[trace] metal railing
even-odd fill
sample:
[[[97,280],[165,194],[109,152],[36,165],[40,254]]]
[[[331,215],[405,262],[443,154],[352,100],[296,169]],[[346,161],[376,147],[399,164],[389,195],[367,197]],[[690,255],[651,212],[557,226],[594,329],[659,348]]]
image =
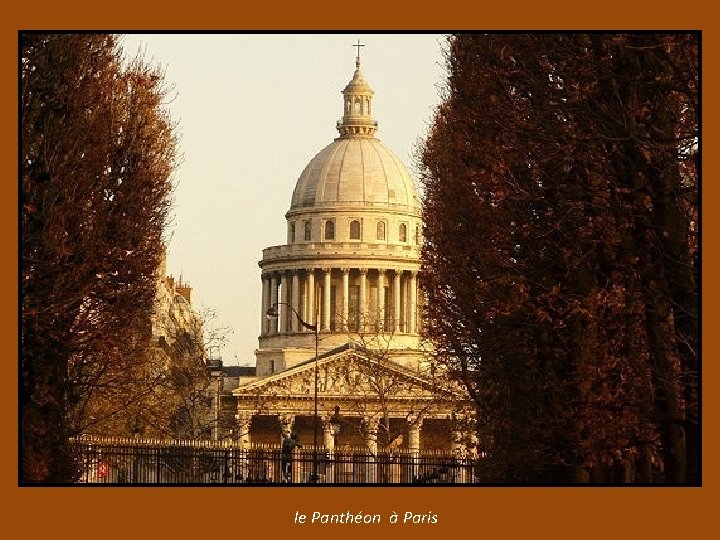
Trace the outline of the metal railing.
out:
[[[81,471],[80,483],[123,484],[329,484],[466,484],[474,482],[474,460],[437,452],[414,453],[404,450],[371,454],[361,448],[346,448],[328,452],[324,447],[295,449],[291,456],[283,455],[279,445],[253,445],[248,449],[227,442],[209,441],[172,441],[148,439],[119,439],[82,437],[72,441]],[[317,478],[312,474],[317,470]]]

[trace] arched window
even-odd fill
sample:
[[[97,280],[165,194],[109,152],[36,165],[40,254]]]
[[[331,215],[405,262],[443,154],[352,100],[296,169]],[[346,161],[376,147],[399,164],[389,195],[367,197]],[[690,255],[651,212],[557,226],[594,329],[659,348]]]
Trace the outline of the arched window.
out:
[[[307,220],[309,221],[304,221],[304,240],[306,241],[310,241],[311,239],[311,221]]]
[[[361,102],[360,98],[356,98],[355,102],[354,103],[354,112],[355,114],[359,114],[361,111]]]
[[[356,220],[354,220],[350,222],[350,239],[353,240],[360,240],[361,238],[361,233],[360,222]]]
[[[325,222],[325,240],[334,240],[335,237],[334,222],[330,220],[329,220]]]
[[[385,240],[386,235],[386,231],[385,224],[383,221],[379,221],[377,225],[377,240]]]
[[[399,225],[399,241],[402,242],[407,242],[407,226],[404,222]]]

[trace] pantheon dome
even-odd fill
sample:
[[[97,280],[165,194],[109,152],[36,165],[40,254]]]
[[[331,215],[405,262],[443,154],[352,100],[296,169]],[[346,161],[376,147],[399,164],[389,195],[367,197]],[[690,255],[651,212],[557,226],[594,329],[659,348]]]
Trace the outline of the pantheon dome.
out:
[[[305,446],[311,444],[331,453],[335,447],[363,448],[363,455],[379,453],[379,433],[386,433],[385,441],[417,457],[423,449],[451,452],[456,456],[473,450],[472,405],[464,393],[431,374],[420,348],[420,319],[418,279],[421,232],[420,205],[416,185],[402,161],[376,137],[378,125],[372,115],[373,90],[363,78],[358,55],[354,75],[342,92],[342,117],[336,124],[339,136],[319,151],[298,176],[286,216],[287,242],[264,249],[260,265],[262,285],[260,318],[261,328],[254,375],[239,378],[233,393],[235,435],[247,449],[252,443],[275,444],[294,431]],[[354,472],[343,463],[321,468],[323,482],[376,482],[378,470],[364,462]],[[419,471],[409,470],[403,481],[411,479]]]
[[[265,248],[259,265],[262,270],[261,335],[256,353],[258,376],[268,375],[288,368],[314,355],[314,334],[301,324],[317,325],[321,336],[320,348],[324,351],[363,339],[369,334],[385,336],[400,363],[412,364],[418,360],[418,312],[417,278],[421,232],[421,210],[416,184],[403,162],[376,137],[378,123],[372,116],[373,90],[363,77],[358,57],[353,77],[342,91],[342,118],[335,123],[339,136],[317,153],[300,174],[293,191],[287,215],[287,244]],[[275,305],[278,309],[278,317],[270,320],[265,315]]]
[[[310,162],[299,177],[293,193],[290,212],[301,211],[309,207],[336,208],[344,207],[391,208],[417,214],[420,206],[416,187],[407,169],[400,159],[374,136],[378,123],[371,117],[372,90],[363,77],[358,64],[353,78],[343,91],[344,101],[344,117],[336,123],[340,136],[318,153]]]

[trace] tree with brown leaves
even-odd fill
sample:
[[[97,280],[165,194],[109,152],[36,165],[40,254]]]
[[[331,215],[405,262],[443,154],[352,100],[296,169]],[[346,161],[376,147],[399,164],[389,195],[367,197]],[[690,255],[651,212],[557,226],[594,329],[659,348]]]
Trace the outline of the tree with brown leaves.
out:
[[[172,124],[162,105],[166,95],[161,72],[136,60],[124,67],[116,36],[99,34],[22,34],[21,39],[21,351],[21,482],[71,482],[77,471],[67,440],[80,432],[88,419],[83,410],[89,395],[123,388],[124,403],[115,403],[120,410],[150,391],[151,383],[134,386],[152,371],[145,362],[150,344],[150,316],[155,295],[155,279],[162,251],[162,237],[170,204],[176,144]]]
[[[423,252],[427,331],[450,369],[466,385],[478,408],[486,478],[507,482],[637,481],[696,482],[698,478],[698,317],[697,246],[698,36],[694,34],[532,35],[460,35],[449,38],[447,93],[422,151],[426,243]]]

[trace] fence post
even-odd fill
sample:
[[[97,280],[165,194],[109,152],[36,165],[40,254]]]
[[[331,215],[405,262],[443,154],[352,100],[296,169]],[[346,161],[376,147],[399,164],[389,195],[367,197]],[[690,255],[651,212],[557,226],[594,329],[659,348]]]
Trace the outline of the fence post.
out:
[[[162,483],[161,478],[161,471],[160,454],[161,448],[157,447],[155,449],[156,462],[155,479],[155,483],[158,484]]]

